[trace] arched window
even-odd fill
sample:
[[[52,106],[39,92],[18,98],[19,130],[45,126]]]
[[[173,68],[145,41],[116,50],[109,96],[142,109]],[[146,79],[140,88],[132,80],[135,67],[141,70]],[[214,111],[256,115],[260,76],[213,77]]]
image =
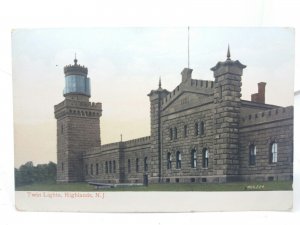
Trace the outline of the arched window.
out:
[[[255,165],[256,163],[256,146],[253,144],[252,143],[249,147],[249,165]]]
[[[208,162],[209,156],[208,149],[206,148],[204,148],[202,152],[202,167],[204,168],[208,168],[208,164],[209,160]]]
[[[147,172],[148,170],[148,166],[147,157],[145,157],[144,160],[144,171]]]
[[[113,160],[113,173],[116,173],[116,162],[117,161]]]
[[[173,140],[173,131],[171,127],[169,130],[170,141],[171,140]]]
[[[277,151],[278,146],[276,142],[272,142],[270,145],[270,151],[269,149],[270,153],[270,157],[269,162],[272,163],[276,163],[278,158],[278,149]]]
[[[167,169],[171,169],[172,167],[172,157],[170,152],[168,152],[167,155]]]
[[[200,135],[204,135],[204,131],[205,133],[204,128],[204,123],[205,122],[201,121],[200,126]]]
[[[100,164],[96,163],[96,175],[99,175],[99,165]]]
[[[176,169],[181,169],[181,154],[178,150],[176,153]]]
[[[131,173],[131,162],[129,158],[128,161],[128,173]]]
[[[140,159],[136,158],[136,171],[138,174],[139,170],[139,160]]]
[[[93,175],[93,164],[91,164],[90,167],[90,174]]]
[[[195,136],[198,136],[199,134],[199,125],[197,121],[194,126],[194,130]]]
[[[112,173],[112,163],[113,162],[109,161],[109,173]]]
[[[196,168],[197,166],[197,153],[195,149],[194,148],[191,152],[191,166],[192,168]]]

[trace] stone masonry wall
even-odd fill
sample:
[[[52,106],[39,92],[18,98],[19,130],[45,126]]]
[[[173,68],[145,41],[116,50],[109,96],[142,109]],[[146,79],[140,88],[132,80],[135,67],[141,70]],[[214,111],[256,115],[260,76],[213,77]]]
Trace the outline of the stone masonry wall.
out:
[[[246,115],[242,118],[240,126],[240,177],[244,180],[257,180],[261,181],[274,180],[288,180],[292,178],[293,172],[293,107],[289,107],[285,108],[279,108]],[[270,147],[273,142],[278,143],[278,154],[276,163],[270,163]],[[254,165],[250,165],[249,154],[249,145],[256,145],[256,161]]]
[[[95,148],[94,148],[89,151],[83,156],[84,160],[84,166],[83,170],[84,170],[85,181],[91,182],[114,183],[119,183],[120,179],[120,165],[119,156],[121,148],[122,147],[120,142],[114,143]]]
[[[163,182],[169,182],[173,183],[178,182],[190,183],[191,182],[207,182],[212,181],[214,173],[213,168],[213,160],[214,156],[213,151],[213,141],[212,139],[213,135],[212,112],[213,102],[202,105],[197,105],[199,106],[187,110],[170,113],[173,109],[169,109],[164,112],[162,119],[162,143],[163,147],[162,152],[162,166]],[[209,153],[208,168],[203,168],[203,151],[206,147]],[[178,150],[181,154],[181,168],[176,168],[176,153]],[[192,167],[192,150],[196,150],[196,164],[195,168]],[[171,153],[172,160],[171,161],[171,168],[168,168],[168,153]],[[200,128],[201,121],[204,125],[204,133],[201,133]],[[198,123],[198,135],[194,132]],[[170,131],[172,128],[173,136],[171,140]],[[177,131],[177,138],[174,136],[175,128]],[[176,103],[174,107],[179,108]],[[182,102],[179,99],[178,102]]]
[[[144,160],[146,156],[147,158],[148,170],[150,170],[151,157],[150,150],[150,137],[144,137],[142,138],[134,139],[129,141],[113,143],[100,146],[102,147],[93,148],[84,154],[83,158],[84,160],[84,171],[85,181],[91,182],[114,183],[128,182],[133,183],[143,183],[143,175],[149,171],[145,171]],[[128,159],[130,159],[130,169],[128,172]],[[138,170],[136,170],[136,159],[138,159]]]

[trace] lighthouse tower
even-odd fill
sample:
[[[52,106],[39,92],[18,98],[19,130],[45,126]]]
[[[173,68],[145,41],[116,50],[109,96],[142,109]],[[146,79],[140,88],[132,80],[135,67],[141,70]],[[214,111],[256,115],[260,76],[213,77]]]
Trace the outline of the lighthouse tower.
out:
[[[78,64],[78,60],[75,57],[73,65],[68,65],[64,67],[65,81],[65,87],[63,92],[64,100],[60,103],[54,106],[55,113],[55,117],[57,120],[57,182],[74,182],[83,181],[83,163],[82,154],[92,147],[100,146],[101,142],[100,137],[100,117],[102,113],[102,107],[101,103],[95,103],[88,101],[91,96],[90,85],[90,80],[88,77],[88,68]]]

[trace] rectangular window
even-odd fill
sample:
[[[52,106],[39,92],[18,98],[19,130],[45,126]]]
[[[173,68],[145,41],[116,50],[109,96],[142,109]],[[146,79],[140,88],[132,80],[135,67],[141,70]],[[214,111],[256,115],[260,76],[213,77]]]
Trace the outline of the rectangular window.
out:
[[[93,174],[93,164],[91,164],[90,167],[90,172],[92,176]]]
[[[187,125],[185,125],[184,128],[184,137],[187,137],[188,133]]]
[[[99,164],[97,162],[96,167],[96,175],[99,175]]]
[[[199,130],[200,128],[200,135],[204,135],[204,123],[205,122],[201,121],[200,126]]]
[[[88,165],[86,163],[85,167],[86,175],[88,175]]]
[[[173,140],[173,131],[171,127],[169,130],[170,141],[171,140]]]
[[[144,160],[144,172],[147,172],[148,170],[148,166],[147,157],[145,157]]]
[[[113,162],[109,161],[109,173],[112,173],[112,163]]]
[[[196,150],[192,150],[191,155],[191,166],[192,168],[196,168],[197,166],[197,154]]]
[[[194,130],[195,136],[198,136],[199,134],[199,124],[197,123],[195,123]]]
[[[128,173],[131,173],[131,163],[129,158],[128,161]]]
[[[136,173],[140,172],[139,171],[139,159],[137,157],[136,162]]]
[[[278,155],[277,148],[277,143],[272,143],[271,148],[271,161],[272,163],[276,163],[277,161],[277,153]]]
[[[176,154],[176,169],[181,169],[181,154],[182,153],[178,152]]]
[[[172,167],[172,157],[170,151],[167,155],[167,169],[171,169]]]
[[[116,163],[114,159],[113,164],[113,173],[116,173]]]
[[[108,162],[106,160],[105,165],[105,172],[108,173]]]
[[[251,146],[250,144],[249,151],[249,164],[251,165],[255,165],[256,163],[256,146],[252,144]]]
[[[174,139],[177,139],[177,128],[175,126],[174,131]]]
[[[205,148],[204,147],[202,154],[202,167],[204,168],[208,168],[208,166],[209,160],[208,162],[209,158],[209,154],[207,149]]]

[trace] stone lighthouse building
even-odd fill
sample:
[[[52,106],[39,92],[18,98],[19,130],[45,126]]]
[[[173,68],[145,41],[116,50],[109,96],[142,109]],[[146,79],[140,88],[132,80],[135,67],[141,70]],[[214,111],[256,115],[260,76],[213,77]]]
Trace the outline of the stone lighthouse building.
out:
[[[93,147],[100,146],[100,118],[102,110],[101,103],[95,103],[88,101],[91,95],[90,86],[90,80],[88,77],[88,69],[85,67],[78,64],[76,57],[73,65],[64,66],[65,82],[65,87],[63,93],[64,99],[62,102],[55,106],[55,117],[57,121],[57,182],[71,182],[84,181],[83,164],[83,154]]]
[[[149,92],[150,123],[151,131],[149,136],[102,145],[100,139],[100,118],[102,110],[102,103],[93,103],[89,101],[91,94],[87,68],[79,65],[75,59],[74,64],[64,67],[65,79],[64,100],[55,107],[55,117],[57,121],[57,182],[65,182],[86,181],[104,183],[141,183],[146,179],[151,183],[192,183],[244,181],[256,181],[289,180],[293,179],[293,106],[283,107],[265,103],[266,82],[258,82],[258,93],[252,94],[251,101],[241,99],[242,81],[245,71],[246,66],[237,60],[232,60],[229,49],[224,61],[219,62],[210,69],[213,73],[212,80],[192,79],[192,69],[185,67],[181,73],[181,82],[171,91],[164,89],[160,81],[157,89]]]

